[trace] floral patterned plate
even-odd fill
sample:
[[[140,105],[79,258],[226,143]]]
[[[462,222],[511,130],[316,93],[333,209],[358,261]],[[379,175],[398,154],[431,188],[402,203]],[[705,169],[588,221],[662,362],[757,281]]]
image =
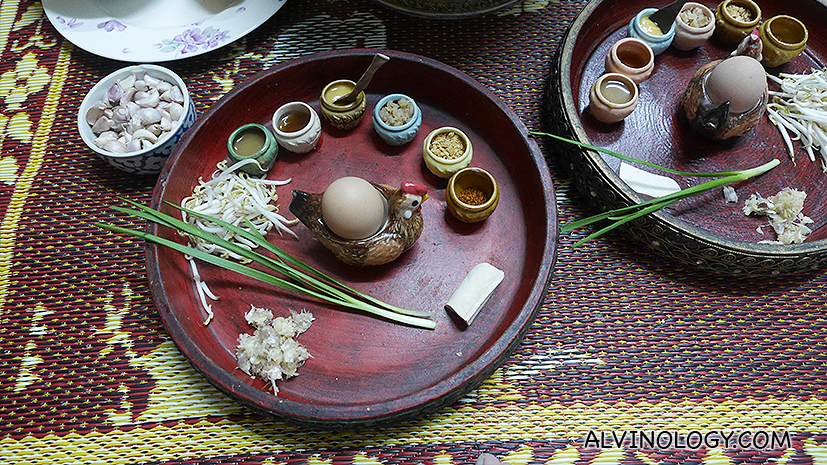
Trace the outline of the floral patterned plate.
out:
[[[199,55],[218,48],[239,39],[260,25],[278,11],[286,0],[148,0],[139,2],[111,0],[42,0],[43,7],[53,26],[68,40],[77,46],[99,56],[127,62],[159,62],[186,58]]]

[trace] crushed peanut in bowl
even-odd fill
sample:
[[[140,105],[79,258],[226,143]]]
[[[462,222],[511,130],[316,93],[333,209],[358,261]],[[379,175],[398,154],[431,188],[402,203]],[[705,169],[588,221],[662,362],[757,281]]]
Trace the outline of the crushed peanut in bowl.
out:
[[[465,143],[461,136],[455,132],[451,131],[446,131],[435,135],[431,140],[429,148],[434,155],[446,159],[456,159],[461,157],[464,153],[466,149]]]
[[[726,6],[726,10],[729,15],[734,19],[746,23],[748,23],[754,20],[753,12],[749,9],[739,5],[731,4]]]

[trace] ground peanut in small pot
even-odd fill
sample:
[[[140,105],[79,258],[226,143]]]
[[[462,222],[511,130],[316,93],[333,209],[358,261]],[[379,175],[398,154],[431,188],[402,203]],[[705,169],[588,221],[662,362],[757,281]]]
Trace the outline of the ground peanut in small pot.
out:
[[[454,132],[449,131],[440,133],[433,137],[429,146],[429,148],[435,155],[445,159],[453,159],[460,158],[466,150],[465,143],[461,137],[461,136]]]

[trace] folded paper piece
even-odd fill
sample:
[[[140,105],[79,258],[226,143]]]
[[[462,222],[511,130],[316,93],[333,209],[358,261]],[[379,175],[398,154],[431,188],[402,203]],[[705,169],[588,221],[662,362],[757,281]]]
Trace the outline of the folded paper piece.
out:
[[[462,318],[469,326],[488,300],[495,289],[504,278],[504,272],[487,263],[482,263],[475,266],[468,274],[446,303],[444,307]]]
[[[640,194],[655,198],[680,191],[681,189],[677,182],[666,176],[651,173],[637,168],[621,161],[618,176],[631,188]]]

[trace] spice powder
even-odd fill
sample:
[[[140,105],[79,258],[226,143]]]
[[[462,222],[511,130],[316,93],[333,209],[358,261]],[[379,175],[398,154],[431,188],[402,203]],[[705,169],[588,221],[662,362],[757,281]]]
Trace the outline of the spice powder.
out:
[[[487,200],[485,193],[481,189],[474,187],[468,187],[457,192],[457,198],[462,202],[468,205],[474,206],[478,206],[484,204]]]

